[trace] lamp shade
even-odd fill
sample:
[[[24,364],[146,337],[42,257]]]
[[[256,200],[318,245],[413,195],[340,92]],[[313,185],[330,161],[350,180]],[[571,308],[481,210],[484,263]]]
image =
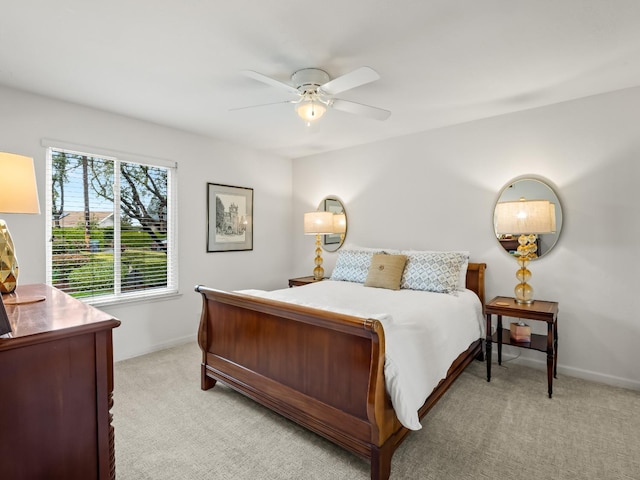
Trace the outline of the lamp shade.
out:
[[[346,215],[344,214],[334,214],[333,217],[333,233],[340,234],[345,233],[346,231]]]
[[[549,201],[545,200],[524,200],[522,199],[518,201],[504,202],[499,202],[496,207],[495,228],[497,234],[542,234],[554,232],[555,219],[551,215],[553,211],[555,218],[555,209]]]
[[[316,120],[323,116],[326,111],[326,106],[320,102],[312,100],[304,100],[296,105],[296,111],[301,118],[308,122]]]
[[[35,173],[33,159],[29,157],[8,153],[0,152],[0,212],[7,213],[40,214],[40,211]]]
[[[317,211],[304,214],[304,234],[329,234],[333,233],[333,220],[334,214],[330,212]]]

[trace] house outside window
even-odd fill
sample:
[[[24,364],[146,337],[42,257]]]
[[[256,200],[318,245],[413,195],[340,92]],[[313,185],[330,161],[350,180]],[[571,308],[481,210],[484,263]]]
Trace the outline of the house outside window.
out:
[[[73,296],[93,304],[138,299],[178,292],[175,231],[175,187],[176,165],[165,161],[134,161],[116,156],[83,152],[57,147],[48,147],[47,168],[47,283]]]

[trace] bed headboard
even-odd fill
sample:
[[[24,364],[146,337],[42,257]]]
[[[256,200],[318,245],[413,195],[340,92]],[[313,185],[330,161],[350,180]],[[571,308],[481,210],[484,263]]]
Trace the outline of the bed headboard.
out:
[[[485,300],[484,272],[486,268],[486,263],[473,263],[469,262],[466,277],[466,287],[476,293],[480,299],[484,310]]]

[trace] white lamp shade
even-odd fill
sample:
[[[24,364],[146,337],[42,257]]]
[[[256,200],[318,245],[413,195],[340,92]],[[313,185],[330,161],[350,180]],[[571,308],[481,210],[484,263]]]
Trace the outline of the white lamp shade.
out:
[[[8,153],[0,152],[0,212],[7,213],[40,214],[40,211],[35,173],[33,158]]]
[[[499,202],[496,207],[495,222],[496,234],[542,234],[554,232],[555,218],[555,207],[546,200],[519,200],[521,201],[503,202]],[[552,210],[554,214],[552,219]]]
[[[333,233],[333,220],[334,214],[330,212],[317,211],[304,214],[304,234],[329,234]]]
[[[333,233],[341,234],[346,232],[346,215],[344,214],[334,214],[333,217]]]

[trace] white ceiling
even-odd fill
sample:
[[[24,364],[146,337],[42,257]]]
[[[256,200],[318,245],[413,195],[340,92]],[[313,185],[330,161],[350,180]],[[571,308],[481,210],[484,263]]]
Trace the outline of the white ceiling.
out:
[[[238,143],[286,157],[295,158],[458,123],[640,85],[640,0],[325,0],[317,3],[286,0],[19,0],[0,0],[0,84]],[[234,111],[228,109],[290,99],[286,92],[241,75],[241,70],[251,69],[285,82],[299,68],[314,67],[326,70],[334,78],[362,66],[372,66],[381,76],[381,80],[341,93],[338,97],[391,110],[391,117],[383,122],[332,110],[309,128],[296,116],[293,105],[284,104]]]

